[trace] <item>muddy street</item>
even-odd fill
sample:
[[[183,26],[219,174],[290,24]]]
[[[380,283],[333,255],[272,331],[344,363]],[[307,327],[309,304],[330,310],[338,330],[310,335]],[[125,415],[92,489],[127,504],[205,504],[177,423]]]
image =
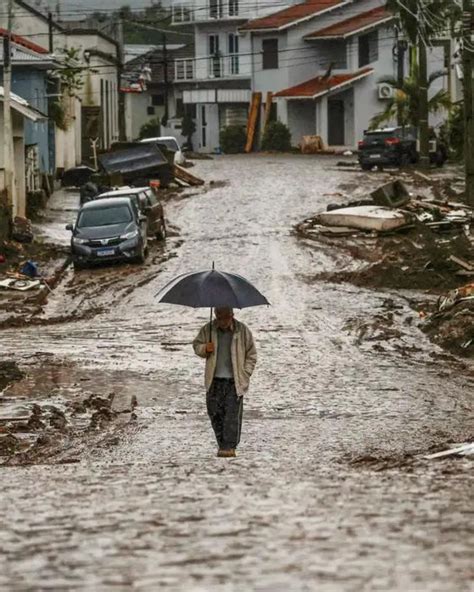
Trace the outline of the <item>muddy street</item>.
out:
[[[123,410],[136,395],[134,418],[122,423],[117,431],[79,444],[65,434],[62,455],[28,466],[2,466],[1,471],[0,590],[163,590],[192,592],[257,590],[266,592],[328,590],[366,591],[395,590],[466,591],[473,590],[472,460],[425,461],[423,455],[437,446],[468,440],[474,433],[472,406],[473,368],[443,353],[417,328],[418,318],[408,303],[416,293],[370,290],[347,284],[313,280],[324,272],[357,269],[358,264],[349,254],[300,239],[293,229],[305,217],[344,197],[361,198],[386,176],[337,168],[334,157],[263,156],[218,158],[198,162],[193,170],[214,185],[188,191],[164,205],[172,232],[164,246],[155,244],[144,267],[118,265],[76,272],[69,268],[32,325],[1,330],[0,357],[16,360],[27,377],[5,389],[0,415],[20,414],[34,402],[61,404],[81,398],[114,394],[113,407]],[[259,361],[245,405],[242,441],[237,459],[218,459],[205,407],[202,361],[193,355],[191,343],[208,312],[156,304],[154,293],[179,273],[209,268],[214,261],[217,268],[243,274],[265,294],[273,306],[241,311],[236,315],[254,331]],[[52,209],[43,231],[58,235],[67,214],[61,211],[56,225]],[[74,209],[73,199],[68,197],[67,208]]]

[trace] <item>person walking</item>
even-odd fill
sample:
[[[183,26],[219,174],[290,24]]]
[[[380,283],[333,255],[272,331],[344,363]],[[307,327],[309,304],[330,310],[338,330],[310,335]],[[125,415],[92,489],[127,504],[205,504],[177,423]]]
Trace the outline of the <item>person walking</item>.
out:
[[[254,370],[257,360],[256,348],[251,331],[245,324],[235,319],[232,308],[215,308],[215,320],[204,325],[193,342],[194,352],[200,357],[206,359],[205,370],[205,381],[207,409],[219,448],[217,457],[235,457],[241,434],[243,406],[243,399],[248,390],[251,376]]]

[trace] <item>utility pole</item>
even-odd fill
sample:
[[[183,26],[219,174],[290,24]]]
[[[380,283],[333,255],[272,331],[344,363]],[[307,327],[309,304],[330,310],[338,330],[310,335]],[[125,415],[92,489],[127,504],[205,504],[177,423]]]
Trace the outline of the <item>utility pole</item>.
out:
[[[164,82],[165,87],[164,100],[164,114],[161,122],[163,126],[167,126],[169,117],[168,100],[169,79],[168,78],[168,66],[167,45],[167,41],[166,34],[163,34],[163,60]]]
[[[118,127],[119,141],[123,143],[126,139],[125,96],[121,89],[122,85],[122,79],[124,67],[124,49],[123,19],[124,15],[123,10],[120,10],[117,25],[117,57],[118,61],[117,74],[117,96],[118,118]]]
[[[474,109],[473,78],[473,69],[474,63],[472,45],[472,31],[474,19],[474,6],[471,0],[463,0],[463,53],[462,57],[463,67],[463,84],[464,106],[464,129],[465,133],[464,150],[465,172],[465,190],[467,204],[474,207]]]
[[[405,76],[404,72],[405,58],[405,53],[407,49],[407,43],[405,40],[401,40],[397,38],[396,50],[397,62],[397,76],[398,88],[402,88]],[[400,127],[404,125],[402,114],[402,107],[399,101],[397,104],[397,125]]]
[[[3,85],[4,89],[3,105],[4,109],[3,113],[4,119],[4,169],[5,187],[7,195],[7,203],[11,204],[13,217],[18,216],[18,197],[15,192],[14,173],[13,136],[11,110],[11,79],[12,75],[11,52],[11,38],[13,22],[13,0],[9,0],[8,7],[8,18],[7,31],[4,37],[4,68]]]
[[[54,45],[53,24],[53,16],[51,12],[49,12],[48,15],[48,34],[49,48],[49,52],[51,55],[54,51]]]
[[[419,164],[421,168],[429,168],[429,139],[428,108],[428,87],[427,64],[427,53],[424,39],[419,34],[418,43],[418,57],[419,79],[420,98],[419,105],[419,134],[420,156]]]

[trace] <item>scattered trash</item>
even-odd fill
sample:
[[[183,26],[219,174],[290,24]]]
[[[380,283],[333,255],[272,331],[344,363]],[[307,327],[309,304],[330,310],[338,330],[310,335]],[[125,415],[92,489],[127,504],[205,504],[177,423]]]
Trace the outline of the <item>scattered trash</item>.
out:
[[[13,239],[21,243],[31,243],[33,239],[33,233],[31,224],[29,220],[25,218],[16,216],[13,220],[12,231],[11,235]]]
[[[3,288],[21,291],[27,291],[40,286],[41,282],[38,280],[19,279],[13,278],[8,279],[0,280],[0,287]]]
[[[373,200],[376,205],[385,206],[391,208],[400,208],[407,204],[410,200],[410,195],[404,183],[399,180],[396,180],[385,184],[378,188],[370,194]]]
[[[6,263],[6,259],[4,255],[0,254],[0,264]]]
[[[464,443],[454,448],[428,455],[427,454],[424,458],[429,460],[451,456],[474,456],[474,443]]]
[[[343,156],[353,156],[353,152],[350,150],[345,150],[347,151],[343,152]]]
[[[36,263],[32,261],[27,261],[22,267],[20,271],[20,273],[30,278],[35,278],[39,276],[39,274],[38,267]]]
[[[188,172],[188,171],[177,165],[173,165],[173,173],[175,178],[185,183],[190,186],[200,186],[204,184],[204,180]]]
[[[457,304],[464,301],[470,300],[474,300],[474,283],[471,283],[464,286],[450,291],[446,296],[442,297],[438,300],[438,311],[444,311],[449,309],[453,307]]]

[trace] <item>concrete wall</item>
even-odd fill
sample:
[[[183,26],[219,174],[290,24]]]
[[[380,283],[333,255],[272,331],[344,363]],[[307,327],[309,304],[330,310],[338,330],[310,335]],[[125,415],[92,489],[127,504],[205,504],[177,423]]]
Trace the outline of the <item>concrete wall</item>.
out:
[[[25,160],[24,137],[24,118],[12,109],[13,144],[14,172],[14,192],[13,201],[17,204],[17,208],[13,211],[13,215],[25,216],[26,212],[25,175]],[[4,160],[5,144],[3,136],[3,128],[4,124],[3,111],[3,107],[0,110],[0,170],[4,168]],[[4,180],[0,188],[0,193],[4,188]]]
[[[239,0],[239,8],[238,17],[249,19],[257,18],[284,8],[301,2],[301,0],[287,0],[287,3],[278,1],[278,7],[273,6],[270,0]],[[210,19],[209,4],[209,0],[174,0],[171,4],[175,9],[182,5],[188,8],[193,18],[196,22],[208,22]],[[229,0],[222,0],[223,17],[221,21],[236,21],[229,16]]]
[[[296,101],[290,101],[288,104],[288,115],[287,124],[289,127],[292,135],[291,142],[293,146],[298,146],[302,141],[302,137],[305,135],[314,135],[316,132],[316,110],[315,101],[311,100],[300,100]]]

